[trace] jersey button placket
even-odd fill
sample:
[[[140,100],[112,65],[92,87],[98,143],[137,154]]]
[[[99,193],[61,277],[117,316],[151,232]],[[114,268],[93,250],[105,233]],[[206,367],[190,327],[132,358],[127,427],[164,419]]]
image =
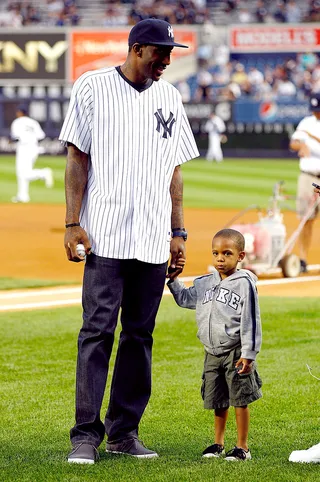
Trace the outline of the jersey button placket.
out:
[[[139,142],[140,128],[139,130],[140,122],[140,105],[141,105],[139,92],[136,91],[135,107],[135,111],[133,114],[133,143],[134,147],[133,154],[133,197],[134,201],[133,202],[134,207],[133,210],[133,223],[134,251],[134,258],[140,259],[139,233],[139,226],[140,222],[139,217],[138,202],[139,204],[139,193],[138,191],[139,181],[138,177],[139,171],[138,161],[139,157]]]

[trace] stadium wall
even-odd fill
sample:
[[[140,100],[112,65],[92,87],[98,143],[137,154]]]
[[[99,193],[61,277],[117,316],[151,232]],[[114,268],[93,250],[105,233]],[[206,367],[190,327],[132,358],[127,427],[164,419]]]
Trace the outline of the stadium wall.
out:
[[[30,115],[40,122],[48,137],[45,142],[46,152],[53,154],[61,153],[62,149],[57,139],[67,108],[72,84],[77,77],[88,70],[122,63],[126,57],[128,28],[111,28],[107,30],[60,27],[42,30],[27,27],[13,32],[9,29],[1,29],[0,36],[0,152],[11,152],[13,148],[8,141],[10,125],[14,118],[17,105],[23,102],[29,105]],[[308,102],[304,100],[259,101],[248,98],[241,98],[234,101],[220,101],[213,103],[189,103],[185,105],[201,154],[207,150],[207,135],[204,131],[204,123],[213,109],[226,121],[228,140],[224,147],[225,155],[238,156],[253,156],[290,157],[288,146],[290,137],[300,119],[308,113]],[[190,49],[175,49],[173,62],[166,75],[167,80],[174,83],[195,73],[197,69],[197,54],[204,41],[213,45],[227,41],[232,59],[254,63],[265,62],[265,57],[278,59],[281,52],[287,56],[301,51],[320,51],[320,24],[307,24],[296,26],[281,25],[273,26],[230,26],[226,34],[226,27],[214,27],[208,35],[201,26],[175,27],[176,41],[190,45]]]

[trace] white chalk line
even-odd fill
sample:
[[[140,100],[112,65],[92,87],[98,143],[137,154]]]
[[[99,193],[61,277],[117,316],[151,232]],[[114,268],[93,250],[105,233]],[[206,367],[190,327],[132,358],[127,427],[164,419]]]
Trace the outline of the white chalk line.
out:
[[[11,311],[31,309],[37,309],[55,307],[61,307],[71,305],[76,305],[81,304],[81,298],[82,286],[77,287],[48,289],[20,291],[15,293],[9,292],[4,292],[0,293],[0,300],[8,300],[47,296],[57,296],[77,294],[81,295],[74,298],[49,300],[43,301],[31,301],[20,303],[13,303],[0,306],[0,311]],[[299,283],[303,283],[315,281],[320,281],[320,275],[315,276],[308,276],[292,278],[285,278],[264,280],[260,280],[257,282],[257,286],[266,286]],[[197,276],[181,277],[180,279],[184,282],[188,283],[193,281]],[[163,295],[169,295],[170,292],[166,286]]]

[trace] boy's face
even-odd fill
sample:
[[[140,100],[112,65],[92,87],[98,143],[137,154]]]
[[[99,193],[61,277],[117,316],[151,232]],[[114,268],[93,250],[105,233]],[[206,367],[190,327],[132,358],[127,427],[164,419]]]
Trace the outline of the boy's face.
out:
[[[233,240],[229,238],[219,237],[213,237],[212,243],[213,265],[220,274],[222,279],[226,278],[232,274],[236,271],[238,262],[243,260],[245,256],[245,251],[239,251],[237,246]]]

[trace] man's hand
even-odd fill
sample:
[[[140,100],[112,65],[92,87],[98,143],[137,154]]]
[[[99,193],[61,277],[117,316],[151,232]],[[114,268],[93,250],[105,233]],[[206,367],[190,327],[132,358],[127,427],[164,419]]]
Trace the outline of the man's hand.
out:
[[[238,374],[246,374],[251,372],[251,371],[253,360],[246,359],[244,358],[240,358],[237,362],[235,366],[235,367],[237,370]]]
[[[183,238],[179,237],[172,238],[170,247],[171,257],[170,264],[168,268],[168,272],[167,276],[170,280],[174,280],[183,270],[186,260],[186,256],[185,243]]]
[[[76,249],[77,244],[83,244],[85,248],[86,255],[89,255],[91,252],[91,245],[89,240],[87,234],[84,229],[79,226],[75,226],[77,227],[66,228],[65,236],[64,240],[64,244],[68,260],[74,262],[81,262],[84,258],[78,255]]]

